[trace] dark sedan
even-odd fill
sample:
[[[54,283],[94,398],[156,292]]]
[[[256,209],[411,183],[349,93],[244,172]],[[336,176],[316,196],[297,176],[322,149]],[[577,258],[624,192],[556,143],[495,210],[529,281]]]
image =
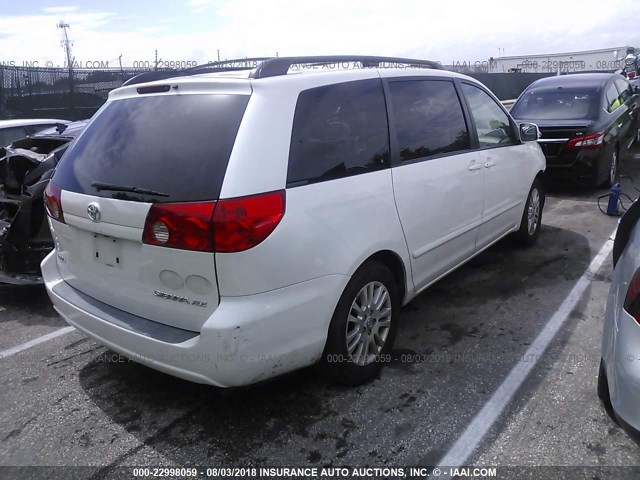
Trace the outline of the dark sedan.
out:
[[[632,143],[638,138],[640,97],[637,93],[638,89],[631,86],[621,75],[604,73],[566,75],[544,78],[532,83],[520,96],[510,111],[516,121],[537,123],[541,133],[539,141],[547,161],[546,176],[553,178],[570,180],[583,185],[596,186],[604,185],[609,186],[616,182],[619,160],[626,157]]]

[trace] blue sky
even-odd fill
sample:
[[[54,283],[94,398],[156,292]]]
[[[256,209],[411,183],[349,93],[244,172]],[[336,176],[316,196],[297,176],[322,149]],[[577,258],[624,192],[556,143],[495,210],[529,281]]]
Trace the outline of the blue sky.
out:
[[[498,0],[468,1],[396,0],[179,0],[174,1],[152,0],[95,0],[31,0],[27,3],[13,0],[0,0],[0,62],[37,61],[40,67],[49,62],[57,66],[64,62],[64,52],[60,44],[62,33],[55,25],[61,18],[71,25],[69,32],[76,62],[107,62],[115,68],[120,54],[126,67],[140,61],[153,61],[155,48],[163,60],[204,62],[215,59],[218,48],[223,58],[271,55],[324,54],[377,54],[427,58],[444,62],[485,60],[503,49],[506,55],[561,52],[629,45],[640,46],[640,2],[633,0],[593,0],[573,1],[541,0],[532,3]]]

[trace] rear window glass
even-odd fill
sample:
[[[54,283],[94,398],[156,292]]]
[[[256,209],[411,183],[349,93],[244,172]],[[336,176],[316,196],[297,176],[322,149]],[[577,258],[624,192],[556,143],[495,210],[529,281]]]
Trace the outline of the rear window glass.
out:
[[[599,92],[595,90],[579,89],[562,89],[533,90],[526,92],[512,108],[511,113],[514,118],[561,120],[596,118],[599,101]]]
[[[245,95],[190,95],[168,95],[118,100],[106,104],[68,150],[57,168],[53,181],[63,189],[85,194],[136,201],[166,202],[210,200],[218,198],[234,141],[249,98]],[[150,190],[164,195],[155,195],[95,189],[94,183],[108,184]]]

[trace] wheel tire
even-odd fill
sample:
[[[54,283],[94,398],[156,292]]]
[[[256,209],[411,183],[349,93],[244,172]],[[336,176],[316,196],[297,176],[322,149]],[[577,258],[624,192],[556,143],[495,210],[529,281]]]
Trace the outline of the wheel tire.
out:
[[[359,268],[349,282],[340,298],[331,321],[321,363],[324,371],[333,381],[345,385],[354,386],[369,382],[378,376],[380,370],[392,348],[398,326],[398,322],[401,304],[400,292],[393,273],[383,264],[371,261]],[[380,308],[376,310],[375,303],[372,309],[358,310],[360,306],[369,306],[367,295],[374,298],[386,291],[387,295],[378,297]],[[347,337],[352,335],[352,348],[349,352]],[[353,311],[361,321],[357,322]],[[387,307],[392,310],[386,314]],[[374,353],[377,347],[380,353]],[[366,341],[371,338],[372,344]],[[379,335],[376,340],[376,331]]]
[[[608,188],[612,187],[618,180],[619,154],[617,148],[614,148],[611,157],[609,164],[608,171],[608,175],[606,179],[603,183],[598,185]]]
[[[525,206],[519,230],[515,234],[515,239],[521,244],[525,246],[530,246],[536,243],[539,234],[545,197],[540,180],[536,178],[533,183],[529,192]]]
[[[602,402],[605,409],[607,413],[614,422],[618,424],[618,421],[613,410],[612,403],[611,404],[610,394],[606,372],[603,360],[601,358],[599,369],[597,387],[598,396]]]

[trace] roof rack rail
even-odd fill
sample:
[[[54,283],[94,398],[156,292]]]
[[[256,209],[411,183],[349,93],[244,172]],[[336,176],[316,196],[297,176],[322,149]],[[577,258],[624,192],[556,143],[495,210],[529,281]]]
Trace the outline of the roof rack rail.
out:
[[[282,75],[286,74],[291,66],[300,64],[317,65],[324,65],[332,63],[360,63],[363,68],[368,67],[379,67],[381,63],[398,64],[412,67],[438,69],[442,67],[436,62],[425,60],[396,57],[352,55],[342,55],[340,56],[309,56],[287,57],[275,57],[264,61],[257,66],[251,77],[256,79]]]
[[[122,86],[162,80],[175,77],[194,75],[202,73],[247,70],[253,70],[250,77],[256,79],[277,76],[286,75],[292,65],[325,65],[333,63],[360,63],[363,68],[370,67],[379,67],[381,63],[394,64],[420,68],[441,69],[441,65],[436,62],[425,60],[396,57],[348,55],[340,56],[309,56],[287,57],[249,57],[211,62],[181,70],[160,70],[141,73],[125,81]]]
[[[132,85],[182,76],[186,76],[210,72],[238,71],[243,70],[252,70],[256,68],[260,62],[271,59],[273,57],[248,57],[235,59],[210,62],[185,69],[170,69],[144,72],[133,77],[125,81],[122,86]]]

